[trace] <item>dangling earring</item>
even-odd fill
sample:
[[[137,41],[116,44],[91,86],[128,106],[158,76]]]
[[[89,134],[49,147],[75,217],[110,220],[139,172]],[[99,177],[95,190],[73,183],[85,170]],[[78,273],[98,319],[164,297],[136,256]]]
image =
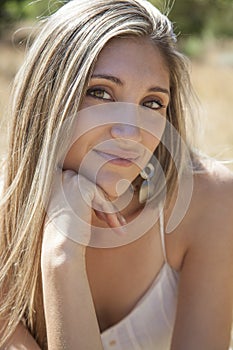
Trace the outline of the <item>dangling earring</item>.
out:
[[[139,201],[141,204],[145,202],[150,198],[152,197],[154,193],[155,187],[151,180],[154,174],[154,166],[151,164],[153,163],[148,163],[146,167],[140,172],[140,175],[144,180],[141,185],[139,192]]]

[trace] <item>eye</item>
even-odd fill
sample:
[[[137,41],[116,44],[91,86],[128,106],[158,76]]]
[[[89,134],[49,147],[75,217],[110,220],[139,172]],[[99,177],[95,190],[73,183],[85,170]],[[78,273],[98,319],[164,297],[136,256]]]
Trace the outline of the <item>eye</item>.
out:
[[[103,89],[99,88],[92,88],[87,90],[87,95],[90,96],[91,96],[98,99],[107,100],[112,100],[111,96]]]
[[[143,103],[144,106],[148,108],[155,109],[153,110],[157,110],[167,107],[159,100],[150,100],[152,101],[147,101]]]

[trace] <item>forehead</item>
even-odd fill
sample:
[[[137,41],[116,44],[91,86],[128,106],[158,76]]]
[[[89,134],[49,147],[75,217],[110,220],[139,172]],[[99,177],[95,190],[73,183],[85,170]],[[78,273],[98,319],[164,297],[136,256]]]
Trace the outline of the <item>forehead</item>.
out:
[[[129,38],[115,38],[109,41],[99,54],[94,70],[96,74],[102,73],[116,75],[125,75],[129,76],[131,75],[150,80],[156,76],[157,78],[163,80],[167,85],[169,82],[169,70],[163,57],[158,47],[147,38],[140,38],[133,37]]]

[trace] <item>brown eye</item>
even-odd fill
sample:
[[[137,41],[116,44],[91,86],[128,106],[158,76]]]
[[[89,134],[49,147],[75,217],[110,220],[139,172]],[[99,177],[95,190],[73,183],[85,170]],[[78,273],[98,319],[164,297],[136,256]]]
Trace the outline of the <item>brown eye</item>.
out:
[[[145,102],[144,103],[143,105],[146,107],[156,110],[163,108],[165,108],[165,107],[162,103],[161,101],[157,100],[154,100]]]
[[[87,95],[96,98],[104,100],[112,100],[111,96],[104,90],[102,89],[97,88],[99,89],[90,89],[87,91]]]

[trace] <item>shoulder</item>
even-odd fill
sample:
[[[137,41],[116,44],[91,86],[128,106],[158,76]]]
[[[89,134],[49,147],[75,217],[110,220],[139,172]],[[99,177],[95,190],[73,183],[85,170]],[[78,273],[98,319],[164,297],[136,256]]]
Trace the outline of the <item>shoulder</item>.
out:
[[[233,188],[233,173],[218,162],[214,162],[204,167],[202,172],[194,174],[194,183],[192,199],[188,210],[184,218],[174,234],[173,241],[173,249],[179,241],[179,253],[182,257],[180,265],[180,278],[177,317],[174,334],[174,344],[179,344],[176,348],[183,349],[190,348],[194,349],[202,347],[206,349],[226,349],[229,341],[232,319],[233,291]],[[169,249],[172,251],[172,244]],[[202,332],[204,326],[205,332]]]
[[[203,171],[199,173],[194,173],[194,181],[193,194],[190,209],[190,218],[196,221],[200,222],[200,226],[205,225],[212,226],[218,223],[217,227],[222,229],[233,223],[233,218],[232,214],[233,210],[233,174],[230,170],[220,163],[215,161],[213,161],[203,166]]]
[[[188,209],[182,221],[179,225],[167,240],[168,248],[171,252],[172,259],[175,261],[177,266],[181,266],[187,254],[194,255],[202,260],[200,256],[203,255],[203,261],[208,258],[208,255],[219,254],[224,257],[228,254],[232,256],[232,265],[233,263],[233,253],[232,255],[233,244],[233,173],[223,165],[215,161],[208,161],[208,163],[202,165],[202,170],[193,174],[193,187],[192,198]],[[172,252],[174,246],[178,248]]]
[[[203,163],[203,166],[200,172],[194,173],[194,195],[198,195],[197,199],[204,200],[202,193],[204,190],[204,194],[215,195],[213,196],[221,194],[227,198],[233,198],[228,191],[233,189],[233,172],[229,170],[226,166],[217,161],[209,160],[208,163]]]
[[[205,167],[204,172],[194,175],[194,185],[193,196],[188,214],[186,220],[187,220],[188,234],[183,232],[183,236],[185,241],[185,256],[191,265],[192,263],[196,266],[197,271],[205,266],[206,271],[214,270],[216,274],[225,269],[233,271],[233,214],[233,173],[223,165],[217,162],[212,162]]]

